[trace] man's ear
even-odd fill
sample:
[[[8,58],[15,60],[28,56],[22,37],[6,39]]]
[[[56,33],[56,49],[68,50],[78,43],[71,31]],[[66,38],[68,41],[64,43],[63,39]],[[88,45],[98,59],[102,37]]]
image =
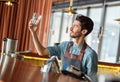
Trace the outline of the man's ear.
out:
[[[83,33],[84,35],[89,31],[87,29],[83,29],[82,31],[82,35]]]

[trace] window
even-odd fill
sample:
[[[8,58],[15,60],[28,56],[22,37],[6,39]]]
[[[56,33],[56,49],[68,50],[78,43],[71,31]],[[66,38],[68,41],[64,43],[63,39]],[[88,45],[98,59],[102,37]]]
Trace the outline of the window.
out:
[[[104,32],[102,44],[101,54],[101,58],[99,58],[103,61],[110,62],[116,62],[117,52],[118,48],[119,36],[120,31],[118,30],[120,30],[120,26],[117,21],[114,20],[119,17],[120,17],[120,6],[110,6],[112,7],[107,7],[106,19],[104,28]]]
[[[68,16],[67,13],[64,13],[63,22],[63,24],[61,28],[62,28],[61,37],[60,42],[65,41],[69,41],[70,39],[70,26],[72,25],[72,21],[73,15],[72,16]]]
[[[120,34],[120,24],[114,19],[120,18],[120,6],[116,5],[116,6],[111,5],[113,6],[105,6],[107,7],[105,12],[105,19],[106,20],[102,19],[103,10],[102,7],[97,7],[99,6],[92,8],[93,7],[89,8],[87,7],[88,8],[78,9],[77,12],[79,14],[87,15],[93,20],[94,24],[94,28],[91,34],[86,37],[86,40],[89,45],[98,53],[99,50],[100,54],[99,60],[105,62],[114,62],[115,64],[118,55],[116,55],[120,53],[120,50],[119,52],[118,48],[120,44],[119,40]],[[73,20],[76,16],[77,15],[70,16],[72,17],[67,16],[67,13],[57,12],[55,14],[54,12],[52,17],[53,19],[51,27],[51,32],[50,45],[55,43],[64,41],[69,40],[73,40],[70,37],[69,33],[70,31],[70,27],[73,21]],[[103,39],[99,40],[98,35],[99,31],[100,33],[100,27],[103,26],[103,34],[101,38]],[[105,23],[104,24],[104,26],[100,24],[102,24],[101,22]]]
[[[61,12],[57,12],[53,13],[52,17],[53,15],[53,19],[52,20],[54,21],[50,22],[53,24],[51,24],[50,33],[50,39],[49,37],[50,41],[49,39],[49,45],[55,45],[53,44],[58,43],[60,31],[61,18],[62,14]]]
[[[76,11],[78,12],[76,13],[81,14],[86,16],[87,14],[87,9],[81,9]]]
[[[73,20],[77,14],[76,14],[72,16],[68,16],[67,13],[64,13],[63,22],[63,26],[61,27],[62,29],[61,37],[61,41],[60,39],[61,43],[62,41],[66,41],[71,40],[70,35],[70,26],[72,25],[73,21]],[[78,15],[79,14],[86,15],[87,11],[87,9],[83,9],[81,10],[77,10]],[[62,27],[63,27],[64,28],[62,28]]]
[[[101,17],[102,12],[102,8],[91,8],[90,11],[89,17],[93,20],[94,24],[94,26],[93,30],[90,35],[87,36],[87,42],[97,53],[98,51],[98,44],[99,42],[98,35],[100,27]]]

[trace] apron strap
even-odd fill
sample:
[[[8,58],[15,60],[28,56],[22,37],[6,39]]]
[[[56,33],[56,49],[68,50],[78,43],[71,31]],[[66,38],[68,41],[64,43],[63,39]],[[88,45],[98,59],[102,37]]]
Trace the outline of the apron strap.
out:
[[[80,52],[80,54],[79,59],[82,60],[85,50],[87,46],[86,42],[85,41]]]
[[[83,57],[85,50],[87,46],[86,42],[85,41],[80,52],[80,55],[73,55],[69,53],[70,49],[73,45],[74,44],[70,44],[66,50],[65,56],[69,58],[76,59],[81,61]]]

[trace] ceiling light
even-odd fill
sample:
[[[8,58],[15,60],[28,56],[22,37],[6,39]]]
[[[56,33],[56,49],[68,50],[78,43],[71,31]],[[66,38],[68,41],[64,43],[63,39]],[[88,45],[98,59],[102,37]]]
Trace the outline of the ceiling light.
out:
[[[13,0],[0,0],[0,2],[4,2],[6,5],[11,6],[14,4],[17,4],[17,1]]]
[[[75,10],[76,9],[72,9],[73,1],[74,0],[70,0],[70,5],[68,10],[64,10],[64,12],[68,13],[68,16],[71,16],[73,14],[77,14]]]
[[[13,4],[13,3],[9,1],[8,1],[4,3],[7,5],[10,6],[14,5]]]

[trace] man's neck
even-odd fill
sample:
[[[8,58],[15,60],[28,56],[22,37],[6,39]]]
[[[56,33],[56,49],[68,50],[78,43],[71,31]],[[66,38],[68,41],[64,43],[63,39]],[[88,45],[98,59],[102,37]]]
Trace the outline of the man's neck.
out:
[[[83,44],[84,42],[84,37],[79,37],[81,38],[76,38],[74,39],[74,43],[77,45]]]

